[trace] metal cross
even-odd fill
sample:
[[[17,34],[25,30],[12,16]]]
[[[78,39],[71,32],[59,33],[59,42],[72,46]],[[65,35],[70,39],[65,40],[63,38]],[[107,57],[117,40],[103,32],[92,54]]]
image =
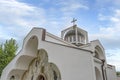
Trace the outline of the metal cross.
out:
[[[70,22],[73,23],[74,26],[76,24],[74,23],[78,20],[74,18],[72,18],[74,19]]]

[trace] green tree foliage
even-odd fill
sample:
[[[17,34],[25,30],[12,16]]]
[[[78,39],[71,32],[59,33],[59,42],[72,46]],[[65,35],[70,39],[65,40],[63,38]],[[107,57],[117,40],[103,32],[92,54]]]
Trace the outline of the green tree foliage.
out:
[[[118,72],[120,71],[116,72],[117,76],[120,76],[120,72]]]
[[[10,40],[5,40],[7,41],[3,44],[0,44],[0,77],[2,73],[2,71],[5,67],[15,56],[15,54],[18,48],[18,46],[16,42],[17,41],[11,38]]]

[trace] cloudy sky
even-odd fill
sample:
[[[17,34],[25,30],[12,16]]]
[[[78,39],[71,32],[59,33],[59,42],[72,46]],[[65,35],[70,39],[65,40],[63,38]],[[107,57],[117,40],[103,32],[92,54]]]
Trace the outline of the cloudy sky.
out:
[[[42,27],[46,29],[47,29],[47,31],[58,36],[60,36],[60,31],[72,25],[71,22],[72,19],[75,18],[77,19],[77,23],[76,23],[79,27],[88,31],[89,35],[89,40],[99,39],[105,48],[106,52],[107,60],[109,64],[112,64],[116,66],[116,69],[120,71],[120,0],[0,0],[0,43],[3,43],[6,39],[15,38],[21,47],[24,36],[25,37],[30,30],[34,27]]]

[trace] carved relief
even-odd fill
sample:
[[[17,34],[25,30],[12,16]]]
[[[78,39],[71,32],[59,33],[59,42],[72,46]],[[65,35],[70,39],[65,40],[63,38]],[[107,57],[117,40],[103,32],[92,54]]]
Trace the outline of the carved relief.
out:
[[[57,66],[53,63],[49,63],[48,60],[48,56],[46,51],[42,49],[40,50],[39,50],[36,58],[32,60],[27,71],[23,74],[22,80],[61,80],[61,77],[60,72]]]

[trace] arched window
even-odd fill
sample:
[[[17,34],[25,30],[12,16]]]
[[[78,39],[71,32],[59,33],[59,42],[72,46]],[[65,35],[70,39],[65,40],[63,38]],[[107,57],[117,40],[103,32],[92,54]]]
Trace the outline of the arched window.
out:
[[[72,36],[70,36],[70,42],[72,42]]]
[[[75,35],[73,35],[73,38],[75,42],[76,40]]]
[[[84,43],[85,43],[85,39],[83,35],[81,35],[81,42]]]
[[[65,41],[68,41],[68,37],[65,37]]]

